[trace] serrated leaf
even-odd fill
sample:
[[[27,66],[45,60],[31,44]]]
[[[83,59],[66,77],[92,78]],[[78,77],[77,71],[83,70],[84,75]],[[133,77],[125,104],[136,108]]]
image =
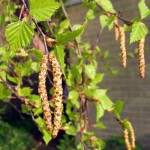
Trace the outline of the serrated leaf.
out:
[[[65,77],[65,64],[64,59],[65,55],[64,50],[64,46],[62,45],[58,45],[60,46],[56,45],[54,51],[55,55],[59,62],[62,70],[62,72],[64,75]]]
[[[96,72],[96,71],[95,67],[91,64],[89,65],[85,65],[85,72],[90,79],[94,79]]]
[[[34,30],[32,28],[28,23],[23,20],[23,21],[14,22],[8,25],[7,25],[5,34],[6,38],[10,45],[13,50],[17,50],[19,48],[27,46],[31,41],[32,38],[34,34]]]
[[[132,30],[130,34],[130,44],[137,41],[141,40],[142,38],[146,38],[144,37],[148,34],[148,30],[144,23],[138,22],[134,22],[132,26]]]
[[[57,42],[58,44],[62,44],[68,42],[70,40],[71,40],[76,37],[80,35],[84,30],[86,26],[87,22],[86,20],[85,23],[78,29],[71,32],[70,31],[60,34],[57,35]]]
[[[96,0],[96,2],[100,4],[104,10],[109,12],[114,13],[116,12],[114,9],[112,4],[110,0]]]
[[[60,6],[60,3],[56,2],[53,0],[43,0],[45,1],[39,0],[31,0],[29,1],[30,5],[30,12],[36,20],[40,21],[44,21],[48,19],[50,19],[50,18],[56,11]]]
[[[96,104],[98,103],[95,104],[96,108],[96,122],[98,122],[100,118],[104,115],[104,109],[100,103]]]
[[[148,7],[146,6],[145,1],[146,0],[141,0],[138,5],[141,17],[141,19],[143,19],[150,15],[150,11]]]

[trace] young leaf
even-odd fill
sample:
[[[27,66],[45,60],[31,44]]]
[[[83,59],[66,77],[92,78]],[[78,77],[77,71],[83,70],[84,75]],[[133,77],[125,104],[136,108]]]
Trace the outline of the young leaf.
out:
[[[80,107],[79,104],[78,100],[79,94],[77,91],[73,90],[69,92],[69,97],[68,98],[72,101],[70,102],[74,105],[72,106],[76,106],[78,109]]]
[[[110,99],[106,94],[106,90],[105,90],[98,89],[94,91],[94,97],[95,99],[99,99],[102,106],[104,110],[111,110],[113,106],[113,103]]]
[[[114,110],[113,111],[116,117],[119,118],[120,118],[120,115],[119,115],[122,110],[122,109],[124,102],[122,101],[117,101],[114,106]]]
[[[132,26],[132,30],[130,34],[130,44],[134,42],[138,41],[145,37],[148,33],[148,30],[144,23],[138,22],[134,22]]]
[[[103,28],[108,25],[108,17],[105,15],[100,15],[100,19],[99,17],[100,23],[102,27]]]
[[[95,104],[96,108],[96,122],[98,122],[100,118],[104,115],[104,109],[100,103],[96,104],[98,103]]]
[[[80,35],[84,30],[86,26],[87,22],[86,20],[85,23],[78,29],[71,32],[69,31],[65,33],[59,34],[57,36],[57,42],[58,44],[62,44],[68,42],[70,40],[71,40],[76,37]]]
[[[30,12],[36,20],[40,21],[44,21],[48,19],[50,19],[50,18],[60,6],[60,3],[56,2],[53,0],[43,0],[45,1],[39,0],[31,0],[29,1],[30,5]]]
[[[59,62],[62,70],[62,72],[65,76],[65,64],[64,59],[65,55],[64,50],[64,46],[62,45],[57,46],[56,44],[54,51],[55,55]]]
[[[96,2],[100,4],[104,10],[109,12],[114,13],[116,12],[114,9],[112,4],[110,0],[96,0]]]
[[[141,17],[141,19],[143,19],[147,17],[149,14],[150,16],[150,11],[148,7],[146,6],[145,1],[146,0],[141,0],[138,5]]]
[[[14,22],[10,24],[6,27],[6,31],[5,34],[6,38],[10,45],[13,50],[17,50],[18,48],[27,46],[31,41],[33,34],[34,36],[34,31],[32,27],[23,20],[23,21]]]
[[[42,131],[43,135],[43,139],[46,144],[46,145],[50,142],[52,138],[50,132],[46,131],[48,130],[44,130]]]
[[[95,67],[91,64],[89,65],[85,65],[85,72],[90,79],[94,79],[96,72]]]
[[[31,89],[29,87],[25,87],[21,89],[18,89],[18,95],[21,96],[29,96],[31,93]]]

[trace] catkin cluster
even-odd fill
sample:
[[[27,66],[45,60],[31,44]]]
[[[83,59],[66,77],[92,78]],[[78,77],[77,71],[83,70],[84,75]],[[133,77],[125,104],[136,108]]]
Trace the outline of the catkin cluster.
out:
[[[38,92],[41,100],[43,112],[45,123],[48,130],[51,131],[52,129],[52,120],[51,113],[49,105],[47,93],[46,88],[46,83],[47,67],[48,59],[48,55],[43,55],[43,56],[40,68],[39,77],[39,81]]]
[[[62,110],[63,110],[62,97],[63,93],[62,82],[62,74],[61,69],[59,63],[56,58],[55,56],[50,54],[49,56],[49,60],[52,66],[53,78],[54,92],[55,90],[53,98],[54,102],[54,125],[52,135],[54,139],[56,137],[61,126]]]
[[[127,121],[129,129],[124,128],[123,131],[123,132],[125,143],[127,150],[134,150],[135,148],[135,135],[134,130],[130,122],[128,121]]]
[[[141,39],[139,42],[138,49],[139,63],[139,67],[141,79],[142,78],[146,77],[145,76],[145,63],[144,50],[145,39]]]
[[[38,90],[42,103],[43,112],[44,116],[45,123],[48,130],[52,132],[52,137],[54,138],[56,137],[61,126],[61,121],[63,108],[62,99],[63,92],[62,83],[62,74],[61,69],[59,63],[54,55],[48,54],[50,55],[43,55],[43,59],[42,59],[40,71],[39,76],[39,85]],[[53,99],[54,103],[54,113],[53,128],[52,126],[51,111],[49,106],[48,97],[47,99],[46,84],[46,79],[47,67],[48,59],[51,64],[52,68],[53,81],[54,91]]]
[[[120,45],[122,60],[122,64],[123,68],[126,68],[127,62],[127,56],[126,52],[125,39],[125,32],[123,27],[119,26],[119,31],[120,41]]]

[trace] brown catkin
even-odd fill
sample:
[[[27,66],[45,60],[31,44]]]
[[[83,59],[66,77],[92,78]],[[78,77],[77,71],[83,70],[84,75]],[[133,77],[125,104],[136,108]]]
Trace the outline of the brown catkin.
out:
[[[129,134],[127,129],[125,128],[124,127],[123,132],[125,143],[127,150],[132,150],[131,145],[129,139]]]
[[[126,68],[127,62],[127,56],[126,52],[125,39],[125,32],[123,27],[119,26],[120,40],[120,45],[122,60],[122,64],[123,68]]]
[[[62,74],[60,66],[58,61],[54,55],[49,54],[49,60],[52,66],[53,81],[54,91],[53,102],[54,100],[54,119],[53,123],[54,125],[52,133],[52,137],[54,138],[56,137],[61,126],[62,113],[63,109],[62,98],[63,93],[62,82]]]
[[[145,63],[144,50],[145,39],[141,39],[139,42],[138,49],[139,63],[140,77],[143,78],[145,77]]]
[[[46,126],[49,131],[52,131],[52,120],[50,108],[47,94],[46,87],[46,81],[47,67],[48,59],[48,55],[43,55],[43,56],[40,68],[39,77],[39,81],[38,92],[41,100],[43,112],[45,122]]]
[[[128,121],[128,124],[130,133],[131,145],[134,150],[135,148],[135,135],[134,130],[131,123]]]

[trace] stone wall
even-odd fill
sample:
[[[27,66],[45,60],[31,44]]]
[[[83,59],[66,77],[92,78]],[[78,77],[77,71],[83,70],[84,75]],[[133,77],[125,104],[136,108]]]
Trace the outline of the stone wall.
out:
[[[100,36],[100,40],[99,44],[102,51],[109,50],[110,52],[110,61],[111,67],[115,67],[119,70],[117,75],[111,76],[109,72],[106,73],[104,80],[100,86],[109,90],[108,95],[114,100],[124,100],[125,102],[124,108],[122,114],[122,118],[128,118],[132,123],[134,127],[136,135],[137,140],[142,146],[144,150],[150,150],[150,90],[150,50],[150,46],[148,41],[150,40],[150,36],[148,34],[146,41],[146,49],[145,53],[146,59],[146,78],[141,80],[139,76],[138,63],[138,58],[136,57],[132,58],[128,57],[128,62],[127,69],[122,69],[120,63],[120,59],[119,62],[116,58],[118,58],[120,51],[119,47],[119,43],[114,40],[114,31],[108,31],[108,29],[104,29]],[[112,0],[114,5],[117,10],[122,12],[124,18],[128,20],[132,20],[135,16],[139,15],[137,6],[138,0],[128,0],[124,1],[116,0]],[[121,128],[118,124],[109,114],[106,114],[102,121],[106,124],[107,129],[101,131],[97,131],[98,136],[105,138],[111,135],[122,135]],[[71,7],[67,8],[69,15],[72,24],[83,23],[83,19],[87,10],[79,5]],[[100,28],[99,19],[98,17],[94,20],[90,21],[84,35],[84,41],[92,42]],[[128,52],[134,52],[138,44],[129,45],[129,36],[127,33],[126,43]],[[93,106],[92,112],[90,118],[93,123],[95,117],[94,114],[95,110]],[[103,67],[103,63],[99,63],[99,71],[101,71]],[[146,24],[150,26],[150,19],[145,20]],[[148,5],[150,9],[150,1],[146,0],[147,5]]]

